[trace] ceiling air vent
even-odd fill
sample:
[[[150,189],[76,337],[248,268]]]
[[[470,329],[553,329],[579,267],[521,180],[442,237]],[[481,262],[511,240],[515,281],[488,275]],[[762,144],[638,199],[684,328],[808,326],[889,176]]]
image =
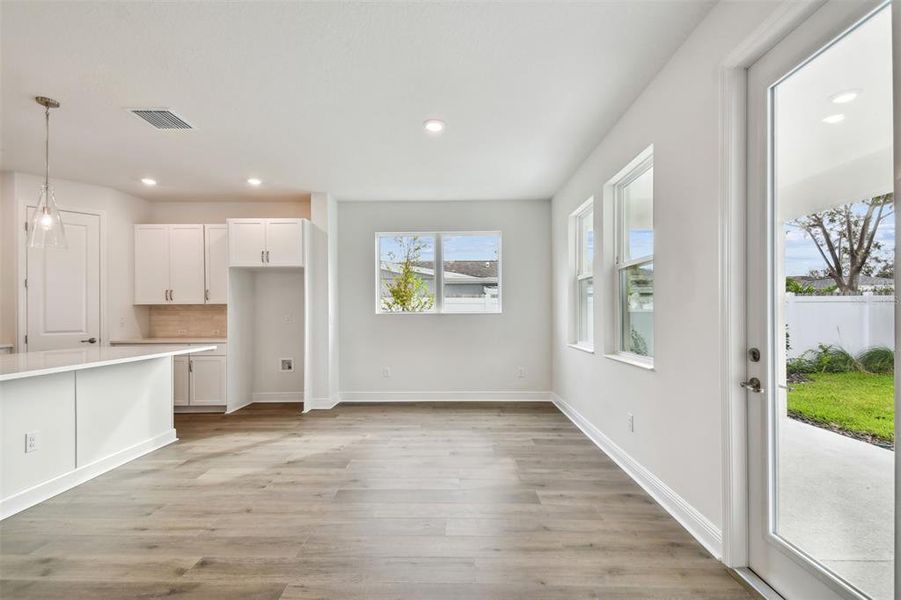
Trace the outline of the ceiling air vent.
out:
[[[188,130],[193,128],[190,124],[174,113],[166,109],[130,109],[131,113],[142,119],[157,129],[168,130]]]

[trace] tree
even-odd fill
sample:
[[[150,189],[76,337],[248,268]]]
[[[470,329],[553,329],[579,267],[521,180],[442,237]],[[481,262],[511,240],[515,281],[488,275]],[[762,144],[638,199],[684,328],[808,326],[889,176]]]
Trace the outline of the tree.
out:
[[[788,223],[803,230],[813,241],[820,255],[826,264],[825,275],[832,278],[841,294],[854,294],[858,292],[860,275],[871,275],[892,260],[882,254],[883,245],[876,237],[879,227],[894,214],[893,195],[889,193],[802,217]]]
[[[410,237],[396,237],[395,241],[400,248],[400,255],[393,251],[388,252],[386,256],[392,264],[399,266],[399,272],[386,286],[385,292],[387,296],[382,296],[382,308],[387,311],[398,312],[423,312],[431,309],[434,304],[434,296],[429,289],[427,282],[416,272],[415,268],[420,260],[423,251],[426,247],[426,242],[417,236]]]

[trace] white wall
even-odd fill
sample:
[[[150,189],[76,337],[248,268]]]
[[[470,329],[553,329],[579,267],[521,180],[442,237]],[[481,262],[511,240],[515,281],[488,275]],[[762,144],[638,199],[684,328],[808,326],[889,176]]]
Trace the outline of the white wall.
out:
[[[426,392],[422,399],[436,398],[447,393],[473,392],[486,398],[499,397],[498,392],[514,392],[526,397],[525,392],[547,392],[550,388],[550,243],[548,223],[550,215],[549,201],[488,202],[338,202],[339,307],[340,385],[343,400],[410,398],[409,392]],[[375,262],[374,237],[377,232],[498,230],[502,231],[503,314],[375,315]],[[382,367],[391,367],[391,378],[382,377]],[[525,377],[517,378],[517,367],[525,368]]]
[[[254,347],[253,394],[294,393],[299,397],[304,390],[304,275],[300,269],[289,270],[259,271],[254,273]],[[294,358],[294,372],[279,372],[279,358]]]
[[[57,202],[61,209],[104,212],[106,216],[106,229],[102,234],[107,242],[108,290],[104,300],[108,329],[108,339],[138,337],[148,330],[148,313],[146,307],[133,307],[133,253],[133,225],[146,219],[148,207],[144,200],[109,188],[64,180],[51,180]],[[17,283],[24,278],[24,272],[19,272],[20,254],[18,241],[19,229],[25,218],[25,206],[37,202],[43,177],[28,174],[4,172],[0,186],[3,205],[2,218],[2,247],[3,299],[0,308],[2,312],[3,336],[10,342],[15,342],[17,331],[7,331],[18,319],[16,295],[21,291]],[[9,294],[9,280],[13,286],[13,293]]]
[[[719,68],[722,61],[774,9],[774,3],[719,3],[555,196],[552,203],[553,257],[554,272],[553,345],[554,391],[611,440],[719,528],[722,523],[722,465],[719,333],[717,326],[720,286],[718,278],[719,129]],[[604,184],[651,143],[655,150],[655,371],[651,371],[605,358],[601,346],[594,355],[567,347],[569,285],[567,216],[593,194],[600,202]],[[609,291],[612,281],[596,280],[595,340],[600,347],[611,329]],[[603,210],[595,210],[596,230],[601,232]],[[634,433],[628,431],[627,412],[634,415]],[[595,264],[602,265],[599,242]]]
[[[231,201],[221,202],[209,201],[187,202],[150,202],[146,223],[197,223],[208,224],[225,223],[227,218],[257,218],[261,217],[278,218],[310,218],[310,202],[308,198],[296,201]]]

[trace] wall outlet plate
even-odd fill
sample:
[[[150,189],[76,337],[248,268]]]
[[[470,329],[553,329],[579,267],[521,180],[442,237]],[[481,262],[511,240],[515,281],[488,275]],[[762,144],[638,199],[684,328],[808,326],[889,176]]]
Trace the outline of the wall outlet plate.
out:
[[[279,371],[284,372],[294,372],[294,361],[293,357],[287,357],[285,358],[279,358]]]
[[[631,413],[627,413],[627,424],[629,432],[634,432],[634,415]]]
[[[38,449],[38,432],[30,432],[25,434],[25,453],[29,453],[34,452]]]
[[[382,372],[382,376],[385,378],[390,378],[391,376],[391,371],[390,367],[383,367]]]

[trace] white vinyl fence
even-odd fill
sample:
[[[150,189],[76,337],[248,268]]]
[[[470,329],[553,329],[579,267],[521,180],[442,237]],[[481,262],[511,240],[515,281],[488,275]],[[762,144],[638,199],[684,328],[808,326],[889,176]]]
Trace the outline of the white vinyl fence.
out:
[[[790,293],[785,296],[785,321],[790,339],[788,357],[793,358],[799,356],[808,350],[815,349],[821,344],[838,346],[854,354],[866,349],[878,346],[894,348],[894,296],[796,296]]]

